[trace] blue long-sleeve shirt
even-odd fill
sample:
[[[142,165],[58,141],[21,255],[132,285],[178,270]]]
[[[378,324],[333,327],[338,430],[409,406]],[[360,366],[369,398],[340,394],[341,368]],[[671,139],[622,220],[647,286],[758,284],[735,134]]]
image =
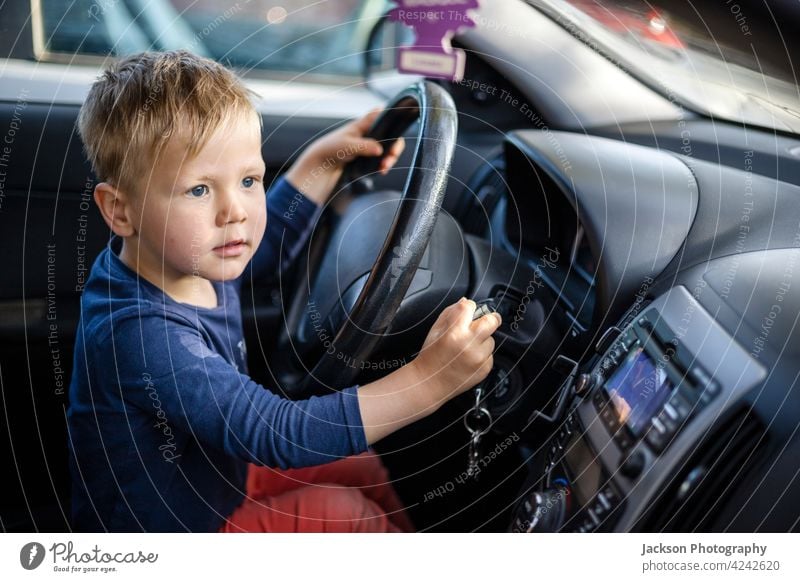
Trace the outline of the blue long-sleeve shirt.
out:
[[[127,267],[117,256],[120,239],[114,239],[95,261],[82,296],[81,317],[77,335],[68,415],[71,457],[73,528],[80,531],[216,531],[244,498],[248,462],[282,468],[315,465],[362,452],[367,446],[354,387],[334,394],[297,402],[285,400],[256,383],[247,374],[239,298],[239,281],[214,283],[219,305],[209,309],[179,303]],[[252,262],[252,274],[273,274],[283,261],[291,260],[305,237],[316,206],[284,180],[278,180],[268,196],[268,218],[266,234]]]

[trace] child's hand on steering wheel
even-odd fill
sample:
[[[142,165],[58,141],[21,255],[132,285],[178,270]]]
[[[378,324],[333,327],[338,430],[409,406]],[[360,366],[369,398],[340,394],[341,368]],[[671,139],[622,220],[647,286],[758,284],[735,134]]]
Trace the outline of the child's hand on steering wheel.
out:
[[[365,136],[381,111],[374,109],[362,117],[346,124],[314,141],[303,153],[288,171],[286,177],[293,186],[318,205],[323,203],[328,199],[346,164],[361,156],[368,157],[383,156],[378,169],[383,176],[394,166],[404,149],[404,141],[402,136],[392,144],[388,152],[384,153],[384,147],[376,140]]]

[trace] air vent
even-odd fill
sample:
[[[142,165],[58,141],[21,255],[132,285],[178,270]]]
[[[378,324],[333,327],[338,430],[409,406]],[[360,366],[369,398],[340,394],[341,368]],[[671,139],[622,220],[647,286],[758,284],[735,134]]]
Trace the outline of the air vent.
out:
[[[497,156],[481,167],[472,175],[463,192],[459,206],[454,214],[456,219],[462,226],[465,233],[483,236],[486,232],[491,217],[498,203],[507,194],[507,186],[505,180],[505,162],[503,156]]]
[[[758,450],[766,445],[765,428],[748,407],[732,415],[723,425],[709,433],[677,475],[652,506],[652,509],[644,520],[641,529],[650,532],[669,532],[712,531],[717,517],[724,507],[725,502],[735,491],[759,457]]]

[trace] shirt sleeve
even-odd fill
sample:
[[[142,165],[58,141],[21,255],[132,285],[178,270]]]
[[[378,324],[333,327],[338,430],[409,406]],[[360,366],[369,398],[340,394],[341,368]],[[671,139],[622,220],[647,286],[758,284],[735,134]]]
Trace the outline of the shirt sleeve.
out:
[[[139,407],[151,414],[157,408],[159,420],[189,433],[202,445],[213,447],[251,463],[283,468],[318,465],[365,451],[367,447],[355,386],[342,391],[302,401],[290,401],[272,393],[243,374],[216,352],[211,350],[199,330],[177,315],[160,313],[115,319],[110,336],[98,342],[97,362],[104,386],[117,388],[125,405]]]
[[[305,243],[318,206],[293,186],[285,177],[281,176],[273,185],[267,196],[267,223],[264,237],[252,260],[244,278],[255,280],[262,278],[270,279],[289,265],[301,251]]]

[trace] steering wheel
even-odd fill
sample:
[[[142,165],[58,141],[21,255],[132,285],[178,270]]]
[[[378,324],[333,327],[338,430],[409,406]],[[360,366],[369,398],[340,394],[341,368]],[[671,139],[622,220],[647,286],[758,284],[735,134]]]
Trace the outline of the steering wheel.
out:
[[[354,197],[343,216],[328,235],[309,249],[307,265],[294,298],[278,349],[286,352],[287,345],[303,364],[294,376],[282,379],[283,390],[291,399],[351,386],[381,338],[387,331],[411,285],[433,233],[444,196],[457,135],[457,113],[451,97],[441,86],[424,81],[410,86],[398,94],[377,118],[368,135],[384,144],[385,152],[418,118],[419,126],[415,149],[401,198],[392,202],[375,193],[376,199],[366,195],[372,193],[370,175],[377,171],[379,158],[357,158],[346,167],[340,184],[349,183]],[[386,237],[374,236],[375,226],[383,217],[388,228]],[[365,212],[369,213],[368,228],[358,226],[359,217],[364,221]]]

